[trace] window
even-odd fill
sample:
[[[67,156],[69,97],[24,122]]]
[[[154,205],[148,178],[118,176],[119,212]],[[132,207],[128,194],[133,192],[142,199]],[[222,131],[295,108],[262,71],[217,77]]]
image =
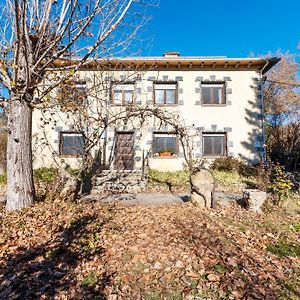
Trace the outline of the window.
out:
[[[152,146],[154,156],[167,156],[165,157],[172,156],[177,156],[178,152],[178,145],[177,138],[176,134],[172,133],[154,133],[153,142],[153,148]]]
[[[134,100],[134,84],[116,84],[118,85],[113,85],[112,90],[112,104],[115,105],[124,105],[133,104]]]
[[[177,84],[175,83],[157,83],[155,84],[154,85],[154,99],[155,104],[162,105],[172,105],[177,104]]]
[[[203,144],[203,156],[222,156],[226,155],[226,135],[224,134],[211,133],[207,133],[202,136],[203,141],[202,146]]]
[[[60,155],[72,156],[76,156],[83,155],[84,151],[84,138],[82,134],[77,132],[60,132]]]
[[[202,100],[202,104],[207,105],[216,105],[225,104],[225,84],[223,83],[202,83],[201,86]]]
[[[80,81],[70,80],[72,81],[67,81],[62,83],[59,87],[58,92],[58,102],[62,111],[72,111],[76,108],[82,107],[87,104],[87,89],[86,82],[84,81]]]

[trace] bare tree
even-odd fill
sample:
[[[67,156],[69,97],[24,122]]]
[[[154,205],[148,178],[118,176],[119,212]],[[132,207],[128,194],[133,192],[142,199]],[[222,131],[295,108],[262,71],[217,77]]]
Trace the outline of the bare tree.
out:
[[[0,85],[9,91],[9,99],[6,103],[8,115],[8,137],[7,170],[8,174],[7,189],[7,210],[20,209],[30,205],[33,201],[35,195],[32,172],[32,153],[31,149],[32,133],[32,112],[37,102],[43,101],[46,95],[63,80],[67,70],[71,76],[93,58],[108,56],[112,53],[118,56],[125,49],[129,49],[134,38],[141,27],[147,20],[141,7],[145,4],[139,1],[127,0],[89,0],[85,1],[75,0],[6,0],[4,7],[2,7],[0,23],[1,27],[0,54]],[[59,75],[49,76],[55,70],[64,71]],[[43,83],[48,84],[38,94],[38,88]],[[47,77],[52,80],[45,80]],[[77,63],[72,63],[75,59]]]
[[[298,56],[280,52],[275,55],[282,58],[281,59],[280,63],[275,66],[267,75],[264,86],[265,102],[265,111],[267,119],[267,150],[268,154],[272,160],[278,161],[282,164],[289,170],[296,169],[299,163],[300,147],[300,95],[299,90],[300,84],[297,78],[298,67],[297,62],[297,57]]]

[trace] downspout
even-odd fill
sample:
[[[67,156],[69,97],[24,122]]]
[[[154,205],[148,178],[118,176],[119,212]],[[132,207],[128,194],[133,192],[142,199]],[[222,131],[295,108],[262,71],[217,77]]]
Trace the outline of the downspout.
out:
[[[264,99],[263,76],[263,72],[269,64],[269,60],[268,59],[266,63],[263,67],[260,72],[260,76],[261,92],[261,99],[262,103],[261,107],[262,121],[262,134],[263,152],[263,160],[265,163],[267,158],[266,151],[266,141],[265,124],[265,115],[264,111],[265,107],[264,103]]]

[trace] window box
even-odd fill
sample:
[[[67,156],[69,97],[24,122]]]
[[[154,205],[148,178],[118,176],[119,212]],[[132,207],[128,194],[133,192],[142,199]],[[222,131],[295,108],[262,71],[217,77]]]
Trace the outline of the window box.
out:
[[[169,151],[161,151],[159,154],[159,156],[168,157],[172,156],[173,153]]]
[[[153,138],[153,143],[152,147],[153,153],[153,157],[161,157],[165,158],[176,157],[178,156],[178,142],[177,135],[173,133],[169,133],[155,132]]]

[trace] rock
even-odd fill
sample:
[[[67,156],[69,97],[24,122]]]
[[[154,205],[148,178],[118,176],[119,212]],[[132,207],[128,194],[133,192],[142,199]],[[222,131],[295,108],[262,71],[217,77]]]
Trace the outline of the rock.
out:
[[[228,265],[233,267],[237,267],[238,265],[238,263],[236,259],[234,258],[228,258],[227,261],[228,261]]]
[[[213,274],[209,274],[207,277],[208,280],[212,282],[215,282],[220,281],[220,276],[218,275]]]
[[[177,262],[176,260],[175,268],[184,268],[184,265],[182,261],[178,260]]]
[[[1,203],[5,204],[6,202],[6,198],[8,198],[4,195],[0,195],[0,203]]]
[[[208,170],[202,169],[191,175],[191,189],[192,187],[191,198],[192,202],[193,202],[202,207],[213,207],[213,197],[214,183],[214,179],[212,175]]]
[[[181,279],[187,286],[191,286],[193,282],[191,278],[189,276],[185,275],[181,277]]]
[[[243,193],[243,198],[245,202],[248,209],[257,212],[262,212],[261,208],[265,201],[267,197],[267,196],[266,192],[265,192],[255,189],[247,190],[246,189]]]
[[[155,263],[153,268],[158,270],[162,268],[161,263],[157,262]]]
[[[4,279],[1,284],[3,286],[7,287],[11,284],[11,280],[5,279]]]
[[[64,276],[65,274],[65,273],[57,271],[55,272],[54,272],[53,276],[56,278],[60,278]]]

